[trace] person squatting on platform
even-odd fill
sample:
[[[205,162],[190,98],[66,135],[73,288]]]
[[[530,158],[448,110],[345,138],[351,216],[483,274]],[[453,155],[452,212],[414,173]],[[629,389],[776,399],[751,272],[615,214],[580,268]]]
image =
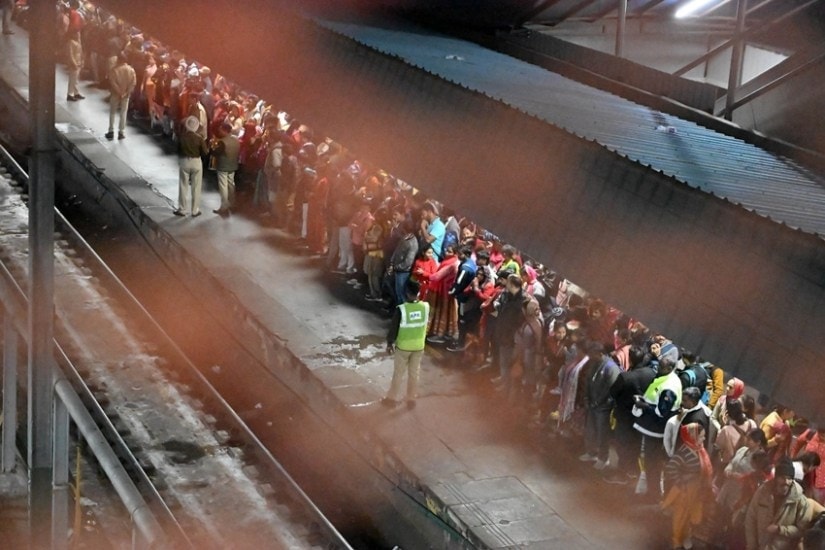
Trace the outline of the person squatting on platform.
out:
[[[414,408],[417,393],[421,360],[424,352],[425,342],[429,312],[429,304],[418,299],[420,287],[415,281],[407,281],[405,288],[405,302],[397,306],[391,324],[387,338],[387,352],[394,356],[394,370],[390,388],[386,397],[382,401],[383,405],[392,408],[399,404],[399,399],[403,377],[407,374],[407,390],[406,395],[408,408]]]
[[[178,216],[185,216],[190,207],[190,191],[191,193],[191,209],[192,217],[197,217],[201,215],[200,207],[203,173],[202,156],[208,154],[208,149],[205,140],[198,132],[200,124],[196,117],[190,116],[185,120],[182,134],[179,139],[180,162],[179,177],[179,206],[173,213]]]

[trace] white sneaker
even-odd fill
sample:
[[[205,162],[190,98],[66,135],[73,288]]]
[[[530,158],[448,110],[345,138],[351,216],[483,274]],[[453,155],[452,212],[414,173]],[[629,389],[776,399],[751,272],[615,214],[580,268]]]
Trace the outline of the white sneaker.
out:
[[[589,453],[584,453],[578,457],[578,460],[584,462],[594,462],[598,460],[598,457]]]
[[[638,495],[642,495],[647,494],[648,488],[646,472],[642,471],[639,476],[637,480],[636,486],[634,492]]]
[[[608,467],[609,463],[609,461],[604,461],[600,459],[599,459],[593,464],[594,469],[601,471]]]
[[[352,278],[348,280],[347,279],[346,284],[351,285],[355,285],[359,282],[358,281],[356,278]]]

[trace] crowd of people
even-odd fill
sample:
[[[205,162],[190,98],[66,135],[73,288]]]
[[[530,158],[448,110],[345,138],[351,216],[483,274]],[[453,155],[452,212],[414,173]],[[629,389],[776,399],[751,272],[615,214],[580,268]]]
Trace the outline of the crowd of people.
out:
[[[426,343],[460,356],[463,368],[493,373],[490,382],[501,395],[500,403],[524,410],[525,423],[544,436],[580,449],[579,461],[591,464],[599,477],[657,505],[672,519],[672,548],[825,548],[825,464],[825,432],[796,417],[792,409],[755,399],[743,382],[574,285],[437,200],[356,156],[334,140],[324,136],[185,55],[167,47],[98,8],[73,1],[58,4],[58,25],[70,79],[67,101],[82,100],[76,81],[82,76],[111,91],[109,139],[113,139],[115,114],[121,113],[118,138],[124,139],[127,114],[178,143],[181,159],[178,216],[199,216],[203,166],[215,171],[222,203],[214,212],[225,217],[239,209],[293,235],[305,252],[323,258],[324,268],[363,294],[363,299],[403,324],[426,311]],[[393,405],[402,391],[396,379],[385,404]],[[402,340],[399,350],[413,355],[421,342],[407,349]],[[415,396],[411,389],[407,404],[412,407]],[[394,350],[397,329],[389,339]]]

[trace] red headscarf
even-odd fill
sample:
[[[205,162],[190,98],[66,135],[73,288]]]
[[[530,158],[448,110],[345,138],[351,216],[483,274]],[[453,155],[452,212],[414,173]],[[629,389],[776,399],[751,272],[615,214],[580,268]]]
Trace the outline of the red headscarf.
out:
[[[732,385],[732,392],[728,396],[729,399],[738,399],[744,394],[745,385],[743,381],[737,378],[733,378],[729,381]]]
[[[745,385],[743,381],[734,377],[729,380],[727,385],[731,386],[730,394],[727,393],[727,386],[726,389],[726,393],[722,395],[719,401],[724,408],[721,410],[726,411],[727,401],[731,399],[739,399],[744,393]]]
[[[703,427],[698,422],[680,426],[680,434],[682,442],[690,449],[697,454],[700,460],[702,475],[705,480],[710,481],[713,474],[711,462],[708,454],[704,446],[704,442],[700,436]]]

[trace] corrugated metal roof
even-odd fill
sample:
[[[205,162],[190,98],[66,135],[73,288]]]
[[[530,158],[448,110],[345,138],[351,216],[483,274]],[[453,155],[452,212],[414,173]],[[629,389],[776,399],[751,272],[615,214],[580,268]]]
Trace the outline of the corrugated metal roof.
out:
[[[617,0],[598,0],[587,2],[580,0],[561,0],[551,4],[532,18],[536,21],[557,23],[571,17],[582,19],[592,18],[611,12],[615,15],[618,5]],[[657,14],[672,10],[673,0],[665,0],[647,11],[648,14]],[[629,0],[627,10],[630,15],[647,4],[647,0]]]
[[[361,24],[321,21],[321,25],[384,53],[397,56],[411,64],[464,87],[481,93],[586,139],[593,140],[618,154],[676,179],[690,186],[723,198],[769,219],[821,237],[825,234],[825,185],[820,177],[787,159],[740,140],[638,104],[465,41],[410,27],[379,28]]]

